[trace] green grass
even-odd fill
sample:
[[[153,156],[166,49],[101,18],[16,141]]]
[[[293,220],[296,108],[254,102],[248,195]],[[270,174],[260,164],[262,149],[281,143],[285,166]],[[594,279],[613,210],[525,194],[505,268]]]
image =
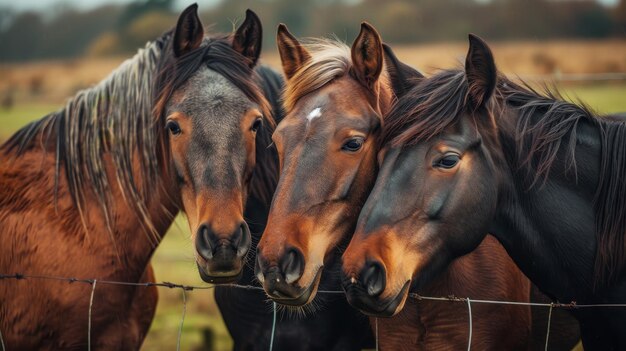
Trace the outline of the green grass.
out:
[[[153,260],[157,280],[193,285],[202,285],[197,272],[193,258],[193,248],[189,236],[188,226],[184,218],[179,216],[157,250]],[[196,290],[187,292],[187,308],[181,344],[182,350],[199,350],[203,341],[203,331],[208,328],[213,333],[215,350],[226,350],[232,348],[232,344],[215,303],[212,290]],[[175,349],[182,311],[182,295],[179,289],[159,288],[160,297],[156,316],[143,348],[145,350]],[[599,113],[608,113],[626,111],[626,83],[601,85],[569,86],[562,88],[562,92],[573,99],[577,97],[583,100]],[[57,109],[61,105],[38,105],[19,105],[10,110],[0,109],[0,141],[7,138],[25,124]]]
[[[39,119],[51,112],[56,110],[62,105],[38,104],[34,104],[32,105],[17,105],[10,109],[0,108],[0,141],[6,140],[10,136],[17,130],[25,125],[29,122]]]
[[[566,86],[561,88],[561,92],[572,101],[576,101],[578,98],[584,102],[600,114],[608,114],[618,112],[626,112],[626,84],[623,83],[619,84],[585,85]]]

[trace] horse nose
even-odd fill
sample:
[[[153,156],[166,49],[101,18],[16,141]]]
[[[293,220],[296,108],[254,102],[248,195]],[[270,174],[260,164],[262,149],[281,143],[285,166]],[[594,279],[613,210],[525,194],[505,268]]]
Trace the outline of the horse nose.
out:
[[[287,251],[287,253],[282,257],[280,266],[285,277],[285,281],[289,284],[293,283],[300,279],[303,274],[304,270],[304,259],[303,255],[299,249],[292,248]]]
[[[367,262],[360,275],[360,282],[367,292],[369,296],[376,297],[384,291],[386,283],[386,277],[385,270],[381,263],[374,261]]]
[[[259,250],[255,266],[255,272],[259,280],[263,285],[266,291],[270,296],[280,298],[289,298],[298,295],[298,289],[292,284],[298,281],[303,274],[305,264],[303,255],[300,250],[293,248],[289,248],[284,255],[278,259],[277,264],[273,264],[262,255]]]
[[[235,231],[228,236],[224,237],[221,237],[211,229],[209,225],[203,223],[199,228],[196,237],[196,249],[199,255],[206,260],[210,260],[217,254],[219,250],[223,251],[228,249],[236,251],[236,257],[242,257],[246,255],[251,245],[251,237],[248,225],[242,221]]]

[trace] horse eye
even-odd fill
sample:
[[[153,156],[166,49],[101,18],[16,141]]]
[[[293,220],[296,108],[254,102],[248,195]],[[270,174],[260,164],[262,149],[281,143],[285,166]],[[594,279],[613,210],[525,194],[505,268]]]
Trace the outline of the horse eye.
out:
[[[359,150],[362,146],[364,142],[364,139],[360,137],[356,137],[358,138],[354,138],[350,139],[343,144],[342,149],[342,150],[350,152],[355,152]]]
[[[449,154],[447,155],[435,162],[434,166],[437,167],[446,169],[450,169],[456,166],[460,159],[459,155],[455,154]]]
[[[182,131],[178,123],[172,120],[171,120],[167,122],[166,127],[170,132],[173,135],[177,135],[181,133]]]
[[[262,126],[263,125],[262,118],[257,118],[254,122],[251,128],[252,133],[253,132],[257,132]]]

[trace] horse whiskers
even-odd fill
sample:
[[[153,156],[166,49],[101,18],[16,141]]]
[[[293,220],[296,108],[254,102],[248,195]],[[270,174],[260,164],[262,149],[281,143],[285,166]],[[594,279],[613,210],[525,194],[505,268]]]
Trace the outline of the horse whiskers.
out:
[[[309,303],[305,305],[301,306],[293,306],[278,304],[276,304],[277,312],[280,312],[281,316],[287,316],[287,318],[294,318],[305,319],[315,315],[317,311],[321,310],[321,307],[316,300],[318,299],[316,298]],[[269,299],[267,300],[271,302],[273,300]]]
[[[243,265],[254,273],[255,267],[254,259],[252,259],[250,258],[250,254],[249,254],[244,257]],[[256,275],[254,275],[254,277],[253,281],[257,283],[261,284],[256,277]]]
[[[246,223],[256,225],[263,225],[266,223],[262,222],[255,221],[249,218],[244,215],[244,221],[246,221]]]

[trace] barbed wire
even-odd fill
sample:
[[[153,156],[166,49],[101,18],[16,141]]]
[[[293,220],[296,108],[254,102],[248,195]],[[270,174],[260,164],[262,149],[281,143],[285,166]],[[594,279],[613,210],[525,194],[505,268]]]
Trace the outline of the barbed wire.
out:
[[[0,280],[49,280],[64,281],[70,283],[83,283],[92,285],[89,305],[88,338],[88,350],[91,350],[91,328],[92,310],[96,286],[98,284],[146,287],[158,287],[182,290],[183,306],[182,315],[177,338],[177,350],[180,350],[184,322],[187,304],[186,291],[214,289],[217,285],[190,285],[168,282],[126,282],[109,280],[66,277],[31,274],[16,273],[14,274],[0,274]],[[409,293],[408,296],[414,299],[419,300],[456,302],[463,302],[467,304],[469,321],[468,350],[471,350],[473,328],[471,303],[485,304],[510,305],[537,307],[545,307],[550,309],[548,319],[545,343],[545,350],[548,349],[552,312],[554,308],[568,309],[609,307],[614,308],[626,308],[626,304],[578,304],[574,301],[567,303],[554,302],[546,303],[474,299],[467,297],[458,297],[453,295],[436,297],[432,296],[424,296],[417,293]],[[263,291],[262,287],[258,286],[234,284],[223,284],[222,286],[247,290]],[[273,319],[270,351],[273,347],[277,316],[277,304],[273,302]],[[318,293],[327,294],[344,294],[344,291],[332,290],[318,290]],[[375,329],[376,349],[378,349],[378,321],[376,317],[375,322]],[[1,331],[0,332],[0,344],[2,351],[6,350]]]
[[[78,278],[31,274],[16,273],[14,274],[0,274],[0,280],[10,279],[21,280],[31,279],[52,280],[64,281],[70,283],[84,283],[92,285],[97,281],[98,284],[150,287],[162,287],[175,289],[177,288],[189,291],[214,289],[217,285],[188,285],[164,281],[162,282],[128,282],[99,279]],[[571,309],[578,308],[601,307],[626,307],[626,303],[622,304],[578,304],[574,301],[567,303],[554,302],[548,303],[513,301],[471,299],[471,303],[514,305],[525,306],[561,308]],[[454,295],[442,296],[437,297],[433,296],[426,296],[415,293],[408,293],[409,297],[419,300],[446,301],[455,302],[467,302],[468,297],[458,297]],[[220,286],[250,290],[254,290],[263,291],[263,288],[259,286],[235,284],[220,284]],[[318,290],[317,293],[330,294],[344,294],[343,290]]]

